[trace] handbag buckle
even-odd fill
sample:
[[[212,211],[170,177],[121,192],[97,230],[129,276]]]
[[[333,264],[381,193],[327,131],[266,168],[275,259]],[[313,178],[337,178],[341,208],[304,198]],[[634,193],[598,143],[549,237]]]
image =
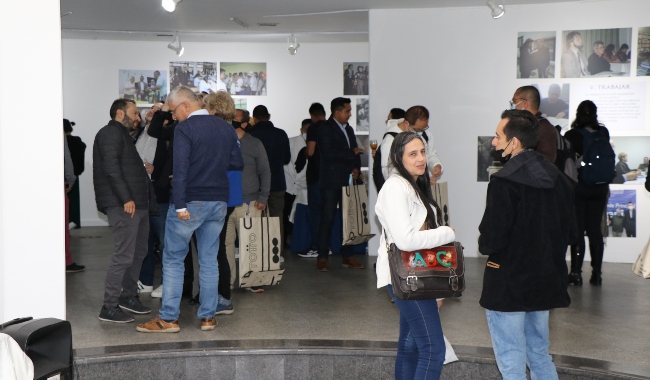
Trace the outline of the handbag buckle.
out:
[[[406,279],[406,282],[409,287],[410,285],[411,291],[416,291],[417,289],[417,283],[418,277],[414,275],[408,275]]]
[[[456,273],[454,268],[450,268],[450,273],[449,282],[450,286],[453,291],[457,291],[458,289],[458,277]]]

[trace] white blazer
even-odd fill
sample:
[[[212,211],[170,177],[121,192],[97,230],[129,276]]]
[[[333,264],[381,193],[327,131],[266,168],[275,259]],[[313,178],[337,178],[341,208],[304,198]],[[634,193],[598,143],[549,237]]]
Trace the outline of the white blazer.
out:
[[[398,174],[393,174],[386,181],[378,195],[375,211],[383,228],[378,253],[378,257],[376,265],[377,283],[378,288],[391,284],[390,271],[386,243],[395,243],[399,249],[407,251],[430,248],[449,243],[455,240],[455,234],[451,227],[442,226],[435,229],[419,231],[424,223],[427,215],[426,209],[409,182]]]

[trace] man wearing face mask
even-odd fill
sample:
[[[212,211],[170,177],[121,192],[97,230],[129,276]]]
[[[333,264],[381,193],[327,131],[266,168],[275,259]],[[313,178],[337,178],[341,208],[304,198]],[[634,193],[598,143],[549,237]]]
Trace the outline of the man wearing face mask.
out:
[[[417,133],[424,138],[426,145],[427,164],[430,171],[431,182],[434,183],[440,178],[443,172],[443,167],[438,155],[432,138],[427,135],[426,131],[429,127],[429,111],[423,106],[413,106],[408,109],[402,119],[391,119],[387,120],[387,126],[384,133],[384,137],[380,145],[382,165],[382,171],[384,179],[388,179],[395,170],[390,164],[389,160],[391,144],[394,139],[394,134],[412,131]]]
[[[537,118],[539,126],[539,142],[533,148],[544,156],[550,163],[555,163],[557,157],[558,141],[557,131],[546,118],[545,119],[539,111],[540,101],[540,95],[538,89],[533,86],[523,86],[516,90],[510,102],[510,108],[513,110],[525,110],[531,113]]]
[[[283,215],[285,230],[284,228],[285,241],[288,241],[288,236],[292,235],[293,225],[289,220],[293,204],[299,192],[307,188],[306,177],[306,170],[303,170],[299,173],[296,172],[295,164],[301,151],[306,147],[306,138],[308,129],[312,122],[311,119],[305,119],[301,121],[300,135],[290,138],[289,140],[291,156],[291,160],[288,164],[284,165],[284,169],[286,186]]]
[[[486,208],[479,229],[479,252],[489,257],[485,270],[480,305],[486,309],[486,316],[498,367],[504,379],[525,379],[527,363],[533,378],[557,378],[556,369],[548,352],[549,342],[549,309],[569,306],[568,273],[565,257],[567,246],[576,241],[578,236],[573,201],[573,185],[559,170],[539,153],[533,150],[539,139],[538,121],[529,111],[507,110],[501,116],[492,145],[509,158],[502,169],[491,176],[487,192]]]
[[[635,206],[633,202],[627,202],[627,208],[624,212],[624,225],[627,237],[636,237],[636,215]]]
[[[134,321],[133,317],[125,313],[123,309],[138,314],[150,313],[151,309],[140,302],[137,291],[137,286],[142,262],[148,253],[149,213],[158,213],[153,190],[148,174],[129,133],[139,127],[140,115],[134,102],[122,99],[115,100],[110,109],[111,121],[96,134],[93,149],[93,179],[97,209],[107,215],[109,223],[113,228],[113,237],[115,245],[105,282],[104,304],[99,315],[100,320],[109,322],[126,323]]]

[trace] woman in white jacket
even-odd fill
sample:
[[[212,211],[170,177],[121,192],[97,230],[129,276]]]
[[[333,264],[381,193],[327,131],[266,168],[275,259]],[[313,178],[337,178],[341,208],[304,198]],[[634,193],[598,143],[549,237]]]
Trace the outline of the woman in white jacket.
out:
[[[386,244],[394,243],[400,250],[409,251],[431,248],[455,241],[454,229],[442,225],[439,209],[432,197],[427,166],[426,148],[423,139],[413,132],[405,132],[396,135],[390,151],[391,163],[396,171],[387,180],[379,193],[375,211],[383,227],[376,268],[378,280],[377,287],[388,286],[388,291],[400,311],[400,331],[395,371],[395,379],[439,379],[445,357],[445,344],[436,300],[402,300],[395,298],[392,289]]]

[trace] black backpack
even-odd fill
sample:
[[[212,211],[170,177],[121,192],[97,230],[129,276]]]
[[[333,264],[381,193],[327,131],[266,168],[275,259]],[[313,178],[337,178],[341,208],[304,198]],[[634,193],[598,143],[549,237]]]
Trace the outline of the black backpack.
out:
[[[615,154],[607,137],[599,131],[590,132],[584,128],[579,128],[578,130],[583,136],[583,153],[580,166],[578,170],[580,182],[588,186],[605,183],[608,184],[612,182],[616,175],[615,164]]]
[[[381,161],[381,145],[377,147],[377,149],[373,161],[373,166],[372,171],[373,181],[376,187],[378,194],[386,180],[383,175]],[[390,134],[393,138],[399,133],[393,132],[388,132],[383,135],[382,139],[382,143],[386,136]]]

